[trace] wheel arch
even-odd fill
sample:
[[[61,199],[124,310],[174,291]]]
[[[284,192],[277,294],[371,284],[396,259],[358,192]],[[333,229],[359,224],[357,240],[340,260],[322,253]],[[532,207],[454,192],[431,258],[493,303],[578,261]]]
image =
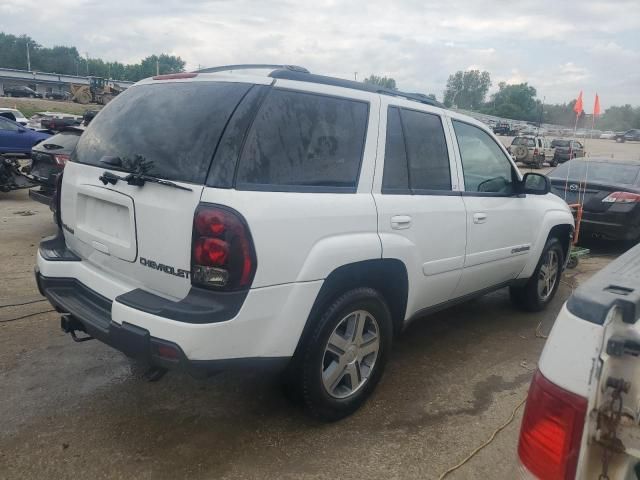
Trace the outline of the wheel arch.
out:
[[[543,223],[543,227],[537,241],[532,245],[532,249],[530,257],[527,263],[518,277],[519,279],[528,278],[532,275],[537,265],[545,245],[549,238],[556,237],[561,243],[566,261],[570,249],[572,234],[574,230],[573,222],[568,217],[567,213],[563,213],[557,212],[549,212],[545,218]]]
[[[399,259],[383,259],[379,258],[346,264],[334,269],[326,278],[314,302],[297,345],[297,351],[314,326],[314,319],[322,308],[335,299],[341,294],[351,289],[361,287],[369,287],[375,289],[384,297],[391,312],[394,329],[394,335],[399,333],[402,328],[406,311],[408,295],[408,274],[405,264]]]

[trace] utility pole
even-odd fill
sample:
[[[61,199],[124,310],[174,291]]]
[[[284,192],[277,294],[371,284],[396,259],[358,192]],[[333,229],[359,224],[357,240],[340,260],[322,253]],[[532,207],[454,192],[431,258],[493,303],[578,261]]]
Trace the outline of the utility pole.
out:
[[[156,75],[159,75],[159,60],[160,59],[156,58]]]
[[[26,47],[27,63],[28,71],[31,71],[30,54],[29,48],[29,44],[28,39],[26,43]]]
[[[89,76],[89,56],[88,52],[85,52],[87,68],[87,76]]]
[[[358,72],[356,72],[358,71],[354,72],[354,80],[357,81],[357,76]]]

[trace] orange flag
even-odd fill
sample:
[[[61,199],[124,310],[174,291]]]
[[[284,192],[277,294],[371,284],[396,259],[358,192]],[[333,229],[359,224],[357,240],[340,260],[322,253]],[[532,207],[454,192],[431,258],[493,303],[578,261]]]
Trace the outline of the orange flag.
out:
[[[599,97],[597,93],[596,93],[594,106],[593,115],[595,117],[599,115],[600,113],[600,106]]]
[[[578,115],[582,114],[583,108],[583,98],[582,100],[583,93],[581,90],[573,109],[576,113]]]

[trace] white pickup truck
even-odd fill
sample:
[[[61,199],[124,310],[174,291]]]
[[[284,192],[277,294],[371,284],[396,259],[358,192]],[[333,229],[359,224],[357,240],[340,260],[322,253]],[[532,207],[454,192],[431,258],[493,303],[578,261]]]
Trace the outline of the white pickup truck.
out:
[[[545,347],[531,385],[521,428],[519,446],[520,478],[545,480],[556,479],[640,479],[640,323],[640,244],[617,259],[576,290],[560,312]]]

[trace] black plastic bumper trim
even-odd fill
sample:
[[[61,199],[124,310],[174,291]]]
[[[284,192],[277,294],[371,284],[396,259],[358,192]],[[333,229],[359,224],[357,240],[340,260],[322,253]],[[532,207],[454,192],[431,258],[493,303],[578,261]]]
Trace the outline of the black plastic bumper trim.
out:
[[[53,197],[52,192],[48,192],[41,189],[30,189],[28,194],[31,199],[38,202],[49,206]]]
[[[234,318],[240,310],[249,291],[225,292],[217,292],[192,286],[186,297],[178,301],[173,301],[140,289],[135,290],[116,297],[117,302],[138,310],[168,319],[187,323],[202,324],[222,322]]]
[[[55,235],[43,239],[40,244],[39,249],[40,254],[46,261],[63,261],[67,262],[72,261],[80,261],[81,259],[77,255],[67,248],[62,230],[59,228]]]

